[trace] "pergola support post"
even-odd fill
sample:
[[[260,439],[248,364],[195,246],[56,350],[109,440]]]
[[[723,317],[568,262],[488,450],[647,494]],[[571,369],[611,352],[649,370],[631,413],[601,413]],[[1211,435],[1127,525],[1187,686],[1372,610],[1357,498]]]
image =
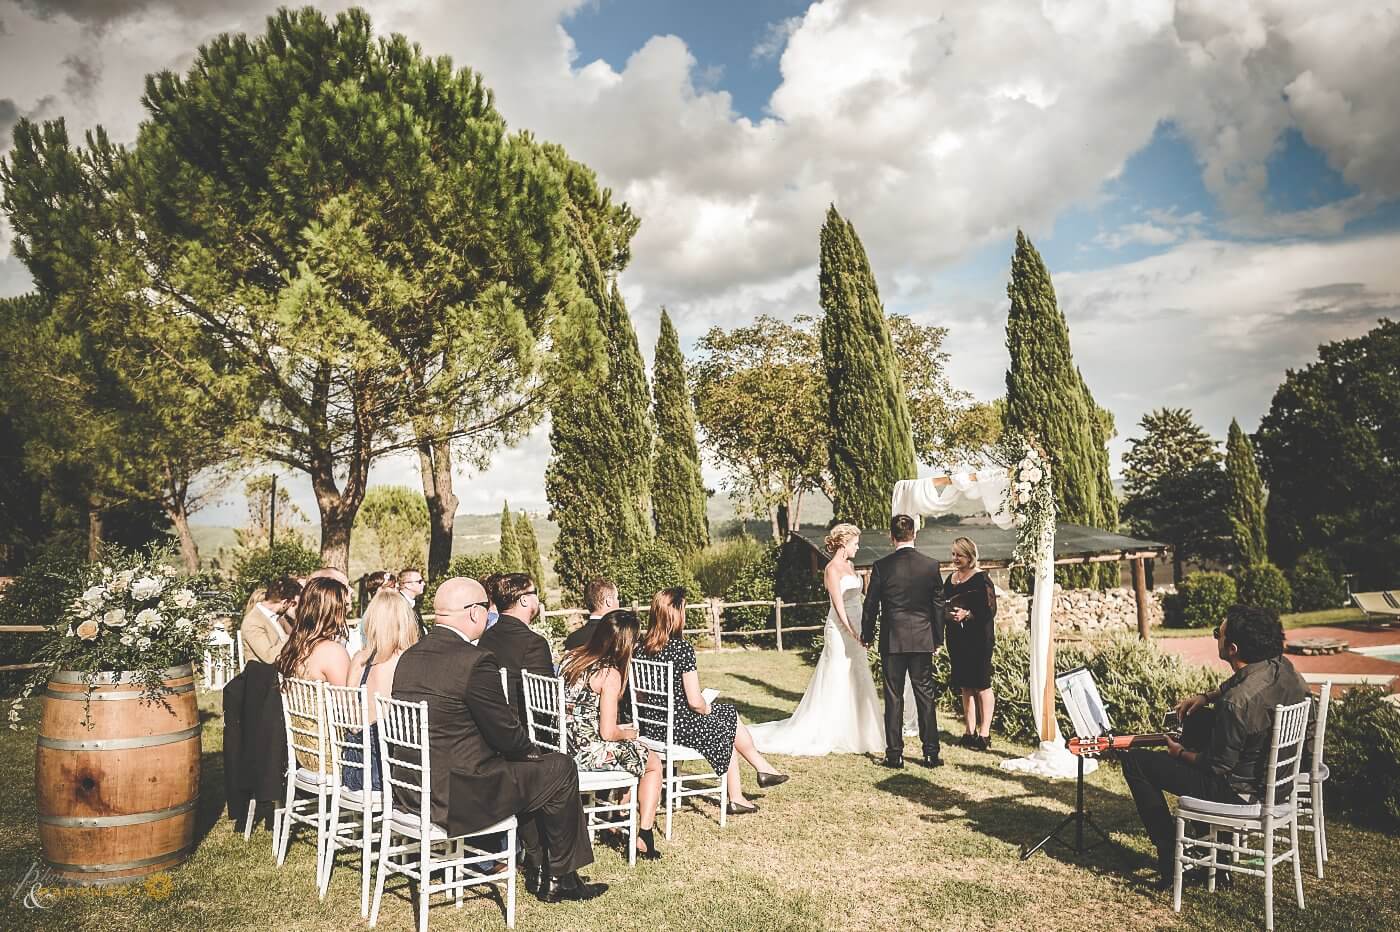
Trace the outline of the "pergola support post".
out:
[[[1140,638],[1144,640],[1150,637],[1150,623],[1147,601],[1149,597],[1146,585],[1146,571],[1143,557],[1139,556],[1131,560],[1138,630]]]

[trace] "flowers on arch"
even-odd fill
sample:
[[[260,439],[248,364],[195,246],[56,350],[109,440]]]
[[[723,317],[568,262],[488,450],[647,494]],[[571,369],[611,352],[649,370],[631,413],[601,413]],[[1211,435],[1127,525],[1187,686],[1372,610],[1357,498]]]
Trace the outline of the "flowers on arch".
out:
[[[1036,560],[1041,541],[1054,530],[1054,494],[1051,478],[1051,466],[1048,455],[1032,437],[1008,432],[991,451],[991,459],[1006,470],[1009,480],[1003,503],[1006,511],[1013,515],[1018,531],[1012,561],[1032,566]]]

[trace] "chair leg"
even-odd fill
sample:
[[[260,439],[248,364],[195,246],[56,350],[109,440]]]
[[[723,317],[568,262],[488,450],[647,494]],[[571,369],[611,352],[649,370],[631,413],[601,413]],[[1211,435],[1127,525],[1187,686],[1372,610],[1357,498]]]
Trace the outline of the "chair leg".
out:
[[[371,878],[373,871],[373,833],[372,829],[374,817],[372,805],[366,805],[362,813],[361,858],[361,912],[362,918],[367,918],[369,914],[369,903]]]
[[[1319,782],[1314,793],[1314,822],[1316,829],[1316,834],[1322,838],[1320,850],[1323,863],[1330,859],[1327,841],[1326,824],[1324,809],[1324,785]]]
[[[727,821],[728,795],[727,786],[727,780],[725,775],[719,773],[720,787],[719,820],[720,829],[726,827]]]
[[[1212,846],[1210,849],[1210,864],[1208,870],[1207,890],[1212,893],[1216,891],[1217,875],[1217,868],[1219,851],[1218,848]],[[1207,824],[1207,842],[1215,843],[1215,831]]]
[[[1272,932],[1274,925],[1273,906],[1274,884],[1273,858],[1274,834],[1273,826],[1271,822],[1266,821],[1264,832],[1264,879],[1265,893],[1266,927],[1267,932]]]
[[[340,808],[340,797],[338,791],[331,801],[331,807],[329,817],[329,828],[326,834],[325,847],[318,862],[318,890],[320,900],[325,900],[335,857],[338,847],[337,841],[339,828]],[[318,827],[318,836],[320,831]]]
[[[457,860],[463,860],[466,856],[466,847],[464,838],[456,840],[454,856]],[[455,908],[460,909],[463,904],[463,886],[457,886],[455,890]],[[466,880],[466,867],[458,867],[453,870],[454,880]]]
[[[637,852],[637,841],[639,806],[638,800],[640,788],[638,783],[632,788],[628,822],[629,847],[628,856],[629,867],[635,867]]]
[[[248,806],[245,820],[244,841],[250,840],[254,821],[256,814],[257,800],[250,800]]]
[[[506,919],[506,928],[514,928],[515,924],[516,890],[516,873],[517,829],[513,827],[508,830],[508,848],[506,854],[508,866],[507,873]]]
[[[1297,904],[1300,910],[1305,909],[1300,852],[1298,842],[1298,828],[1296,816],[1289,822],[1290,833],[1291,857],[1295,888],[1295,896]]]
[[[430,900],[432,845],[430,839],[424,838],[419,840],[419,886],[418,893],[419,911],[417,927],[419,932],[427,932],[428,916]]]
[[[278,836],[278,850],[276,863],[279,867],[284,864],[288,846],[292,820],[293,805],[295,801],[296,791],[294,782],[289,778],[287,795],[284,808],[282,812],[282,824]]]
[[[1183,873],[1184,838],[1185,820],[1179,817],[1176,820],[1176,834],[1174,846],[1173,869],[1173,909],[1176,913],[1181,911],[1181,905]]]
[[[317,851],[316,860],[318,885],[325,867],[325,859],[330,856],[331,846],[330,840],[327,835],[327,822],[330,814],[327,805],[328,800],[325,793],[318,789],[316,797],[317,808],[316,815],[316,835]]]
[[[380,840],[380,846],[376,870],[375,886],[369,918],[369,925],[372,929],[376,925],[388,870],[388,855],[392,834],[389,824],[389,820],[385,818],[381,829]]]
[[[669,843],[672,838],[672,813],[674,805],[675,780],[673,759],[668,755],[665,767],[664,783],[665,807],[665,838]]]

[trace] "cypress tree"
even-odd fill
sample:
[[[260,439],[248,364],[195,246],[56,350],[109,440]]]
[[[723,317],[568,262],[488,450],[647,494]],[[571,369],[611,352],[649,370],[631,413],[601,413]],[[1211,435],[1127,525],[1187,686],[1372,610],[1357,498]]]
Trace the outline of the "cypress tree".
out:
[[[597,279],[590,283],[608,353],[607,375],[602,383],[563,391],[553,405],[551,431],[552,459],[546,471],[546,492],[559,533],[555,546],[555,570],[565,591],[577,597],[590,578],[610,572],[622,557],[630,557],[651,538],[651,488],[653,437],[650,397],[643,360],[625,304],[614,283],[606,294]]]
[[[1265,517],[1265,493],[1251,443],[1236,421],[1232,418],[1227,438],[1225,463],[1228,493],[1227,513],[1240,566],[1244,568],[1268,562]]]
[[[530,575],[540,593],[541,602],[544,603],[544,570],[536,534],[529,516],[523,511],[516,517],[516,537],[521,554],[523,571]]]
[[[654,413],[657,437],[657,450],[652,487],[656,537],[684,558],[701,551],[709,542],[705,491],[701,474],[694,413],[686,382],[685,365],[677,333],[667,312],[663,307],[653,366]]]
[[[516,572],[527,571],[523,562],[521,548],[516,533],[515,525],[508,507],[508,503],[503,502],[503,506],[500,522],[500,545],[499,554],[500,560],[507,572]]]
[[[1050,456],[1058,520],[1111,530],[1117,527],[1117,505],[1108,471],[1107,442],[1112,431],[1112,416],[1096,405],[1072,358],[1067,321],[1057,305],[1051,277],[1038,252],[1019,230],[1007,293],[1010,300],[1006,342],[1010,357],[1004,415],[1005,429],[1034,436]],[[1117,566],[1098,567],[1068,567],[1057,569],[1057,575],[1064,586],[1117,585]]]
[[[886,527],[894,482],[917,476],[910,415],[892,342],[870,263],[853,226],[832,205],[829,209],[820,236],[820,303],[824,313],[820,328],[820,341],[826,376],[830,430],[829,457],[836,518],[865,527]]]

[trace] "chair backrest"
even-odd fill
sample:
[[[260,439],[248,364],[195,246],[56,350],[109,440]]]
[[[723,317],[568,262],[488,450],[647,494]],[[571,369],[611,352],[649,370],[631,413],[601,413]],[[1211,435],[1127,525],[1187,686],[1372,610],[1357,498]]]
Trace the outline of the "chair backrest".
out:
[[[565,712],[565,685],[562,677],[548,677],[523,671],[526,719],[529,736],[534,743],[543,750],[567,753],[567,734]]]
[[[1307,734],[1308,712],[1311,701],[1310,696],[1295,704],[1275,706],[1268,766],[1266,776],[1264,805],[1266,813],[1274,807],[1279,798],[1278,789],[1284,787],[1284,799],[1290,798],[1299,773]]]
[[[431,777],[428,740],[428,707],[426,701],[409,702],[378,695],[375,696],[385,819],[391,819],[396,809],[408,812],[408,808],[395,800],[394,787],[403,788],[418,797],[417,815],[422,838],[430,837]]]
[[[303,767],[324,776],[330,773],[326,750],[326,730],[323,691],[325,684],[320,681],[287,678],[281,680],[284,718],[288,748],[288,761],[291,768]]]
[[[499,670],[501,685],[505,698],[506,704],[510,705],[511,700],[509,686],[509,676],[508,671],[503,665]]]
[[[1370,614],[1389,615],[1396,614],[1396,609],[1392,607],[1384,597],[1384,592],[1369,592],[1365,593],[1353,593],[1352,598],[1357,607],[1365,613]]]
[[[326,684],[323,688],[326,717],[327,746],[336,785],[344,785],[346,768],[360,772],[360,786],[367,788],[373,786],[369,770],[372,760],[369,742],[367,689],[363,686],[345,687]],[[355,749],[358,759],[346,759],[346,751]]]
[[[1311,774],[1314,779],[1320,779],[1323,764],[1324,748],[1324,743],[1332,686],[1331,681],[1326,681],[1321,686],[1319,692],[1318,705],[1313,734],[1312,749]]]
[[[657,729],[664,729],[666,746],[674,745],[674,717],[673,664],[669,662],[652,661],[632,659],[631,691],[633,720],[644,734],[646,730],[645,726],[650,725]]]

